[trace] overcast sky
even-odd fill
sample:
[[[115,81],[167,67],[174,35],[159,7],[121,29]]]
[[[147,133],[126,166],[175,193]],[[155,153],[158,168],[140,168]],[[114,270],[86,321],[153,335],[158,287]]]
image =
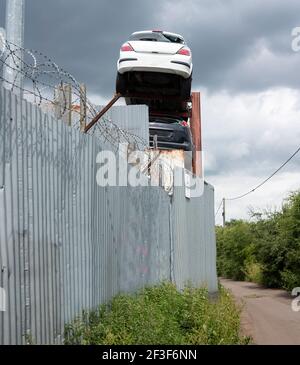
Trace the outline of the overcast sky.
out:
[[[215,186],[216,206],[223,196],[229,197],[241,194],[254,186],[270,174],[296,150],[300,143],[300,52],[294,52],[291,47],[291,30],[300,24],[300,0],[226,0],[154,0],[150,1],[88,0],[26,0],[25,37],[25,46],[43,52],[87,85],[89,92],[96,100],[106,101],[114,91],[117,60],[120,46],[133,31],[148,29],[161,29],[182,34],[186,39],[193,52],[194,71],[193,76],[193,89],[202,91],[203,144],[205,152],[206,179]],[[300,183],[300,154],[277,176],[260,190],[244,199],[227,204],[228,218],[246,218],[249,205],[258,209],[278,207],[289,191],[299,189]],[[0,0],[0,26],[4,26],[5,0]]]

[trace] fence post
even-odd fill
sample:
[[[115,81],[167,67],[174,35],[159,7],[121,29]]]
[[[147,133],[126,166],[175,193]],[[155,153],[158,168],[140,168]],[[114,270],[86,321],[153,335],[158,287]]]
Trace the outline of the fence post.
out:
[[[86,114],[87,109],[86,98],[86,86],[83,84],[81,84],[80,87],[80,128],[81,132],[84,132],[86,125]]]
[[[61,107],[62,103],[62,99],[63,99],[62,95],[63,91],[62,89],[62,85],[57,85],[54,90],[54,112],[55,116],[57,119],[61,119],[62,115]]]
[[[68,126],[71,126],[72,118],[72,86],[69,84],[65,84],[63,85],[64,101],[64,111],[63,118],[65,122]]]

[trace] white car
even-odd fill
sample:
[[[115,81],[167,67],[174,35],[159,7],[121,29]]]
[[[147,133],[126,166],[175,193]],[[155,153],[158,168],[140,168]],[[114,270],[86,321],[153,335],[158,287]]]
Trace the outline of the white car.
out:
[[[183,99],[189,99],[191,92],[191,87],[193,66],[192,61],[192,54],[183,37],[177,34],[156,30],[146,31],[136,32],[132,34],[127,42],[121,46],[120,57],[117,64],[118,72],[116,86],[116,91],[124,95],[142,93],[146,94],[153,93],[157,95],[170,95],[179,96]]]

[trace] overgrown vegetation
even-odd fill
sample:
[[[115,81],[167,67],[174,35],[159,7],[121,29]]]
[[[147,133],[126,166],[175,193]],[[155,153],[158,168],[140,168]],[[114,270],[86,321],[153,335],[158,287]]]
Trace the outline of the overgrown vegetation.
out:
[[[217,227],[217,250],[218,254],[217,265],[219,275],[237,280],[247,280],[259,283],[269,287],[276,287],[291,290],[295,287],[300,286],[300,191],[292,194],[283,203],[282,210],[278,212],[252,213],[254,220],[249,222],[240,220],[228,223],[225,227]]]
[[[239,310],[236,306],[231,296],[224,288],[220,287],[219,298],[215,301],[210,301],[207,290],[197,288],[187,287],[181,292],[177,290],[175,286],[169,283],[164,283],[160,285],[144,289],[134,295],[118,295],[107,305],[103,305],[93,312],[86,313],[65,328],[65,344],[97,344],[116,345],[139,344],[152,345],[165,344],[171,345],[188,344],[238,344],[247,343],[249,339],[240,337],[239,333],[240,325]]]

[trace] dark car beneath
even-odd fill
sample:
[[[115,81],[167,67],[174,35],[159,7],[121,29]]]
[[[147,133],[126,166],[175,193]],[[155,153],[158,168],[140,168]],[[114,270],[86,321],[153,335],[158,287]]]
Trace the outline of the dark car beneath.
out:
[[[192,151],[193,149],[192,137],[191,133],[190,128],[187,123],[184,119],[176,117],[156,116],[150,116],[149,130],[150,142],[150,147],[154,147],[154,141],[157,140],[157,147],[161,149],[181,149],[185,151]]]

